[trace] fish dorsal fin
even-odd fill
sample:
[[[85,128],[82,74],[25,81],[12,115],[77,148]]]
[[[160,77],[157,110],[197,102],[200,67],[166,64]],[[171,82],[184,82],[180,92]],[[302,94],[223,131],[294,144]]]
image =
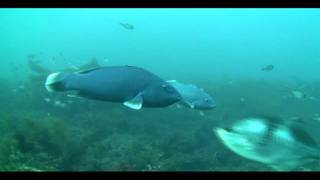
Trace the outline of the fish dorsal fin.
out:
[[[143,99],[141,94],[139,94],[133,98],[129,100],[124,102],[123,104],[128,107],[132,109],[139,110],[142,108],[143,103]]]
[[[90,68],[85,70],[77,71],[76,73],[80,74],[84,74],[98,69],[101,67],[92,67],[94,68]]]

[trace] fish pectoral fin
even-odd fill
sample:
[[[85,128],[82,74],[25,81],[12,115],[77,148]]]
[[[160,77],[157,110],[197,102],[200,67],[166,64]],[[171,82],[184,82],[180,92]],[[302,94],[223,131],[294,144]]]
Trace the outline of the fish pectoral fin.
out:
[[[128,107],[132,109],[139,110],[142,108],[143,100],[142,96],[140,94],[138,95],[132,99],[129,100],[124,102],[123,104]]]
[[[79,98],[92,98],[90,95],[82,92],[77,91],[79,92],[76,92],[75,96]]]
[[[182,107],[182,105],[178,103],[176,105],[177,108],[181,109]]]
[[[194,109],[195,107],[196,106],[192,103],[188,102],[187,103],[190,107],[190,108]]]

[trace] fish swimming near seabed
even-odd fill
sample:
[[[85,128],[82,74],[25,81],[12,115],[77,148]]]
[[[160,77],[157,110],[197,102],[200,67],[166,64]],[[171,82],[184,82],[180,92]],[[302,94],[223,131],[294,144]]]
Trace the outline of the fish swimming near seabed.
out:
[[[274,65],[268,65],[262,68],[260,69],[263,71],[272,71],[274,69]]]
[[[126,29],[130,30],[134,30],[134,26],[128,23],[118,23]]]
[[[181,104],[191,108],[194,109],[199,109],[203,110],[215,108],[216,107],[216,103],[210,95],[208,94],[202,89],[192,84],[186,84],[179,82],[175,80],[167,80],[167,82],[173,86],[180,94],[182,98],[181,100]]]
[[[114,102],[123,103],[124,105],[137,110],[143,107],[166,107],[179,101],[181,97],[177,90],[168,83],[156,75],[140,67],[128,66],[112,66],[108,67],[100,67],[84,71],[69,73],[57,72],[59,73],[53,73],[48,76],[46,80],[45,86],[48,91],[70,91],[72,90],[77,91],[78,95],[84,97],[91,99]]]
[[[78,68],[81,70],[91,69],[96,68],[102,67],[99,63],[97,59],[96,58],[92,58],[92,59],[85,64],[84,64]]]
[[[278,171],[287,171],[294,170],[306,164],[320,161],[319,160],[319,146],[315,139],[304,129],[296,124],[290,124],[284,123],[284,121],[278,118],[272,117],[248,117],[250,118],[245,118],[238,121],[231,126],[224,128],[215,128],[214,131],[223,144],[235,153],[245,158],[265,164]]]
[[[31,70],[36,73],[41,74],[47,74],[51,72],[51,71],[43,66],[40,65],[40,61],[35,60],[31,59],[28,60],[28,65]]]

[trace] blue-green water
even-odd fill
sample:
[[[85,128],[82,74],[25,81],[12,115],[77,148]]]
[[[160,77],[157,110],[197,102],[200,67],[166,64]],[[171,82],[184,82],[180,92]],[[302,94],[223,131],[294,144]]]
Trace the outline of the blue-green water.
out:
[[[256,171],[268,171],[273,170],[263,164],[245,159],[233,153],[220,143],[212,132],[212,128],[231,122],[237,118],[254,114],[267,114],[287,119],[298,117],[307,120],[305,127],[317,137],[320,96],[319,74],[320,60],[320,9],[158,9],[0,9],[0,54],[1,60],[0,73],[0,125],[0,170],[107,171]],[[175,105],[164,108],[144,109],[137,111],[129,109],[121,104],[66,97],[66,93],[48,93],[44,87],[45,78],[49,72],[61,71],[85,64],[94,58],[103,66],[124,65],[131,65],[145,68],[164,79],[174,79],[201,87],[216,100],[218,106],[212,110],[202,111],[186,108],[179,108]],[[40,72],[30,67],[30,58],[35,65],[49,68],[48,72]],[[134,26],[132,30],[124,28],[120,23],[128,23]],[[270,64],[275,68],[270,71],[261,71],[262,68]],[[320,170],[317,165],[301,169]],[[302,93],[303,97],[294,96],[296,91]],[[59,102],[65,103],[60,107]]]

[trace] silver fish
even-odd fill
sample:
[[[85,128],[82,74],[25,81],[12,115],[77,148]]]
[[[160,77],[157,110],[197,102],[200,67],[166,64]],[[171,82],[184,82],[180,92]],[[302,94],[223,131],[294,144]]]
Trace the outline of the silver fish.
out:
[[[215,128],[214,131],[217,136],[222,142],[227,147],[235,153],[245,158],[265,164],[277,171],[288,171],[293,170],[307,163],[310,163],[319,160],[319,150],[317,142],[304,129],[293,124],[289,125],[278,119],[273,117],[253,117],[251,118],[245,118],[238,121],[228,128]]]

